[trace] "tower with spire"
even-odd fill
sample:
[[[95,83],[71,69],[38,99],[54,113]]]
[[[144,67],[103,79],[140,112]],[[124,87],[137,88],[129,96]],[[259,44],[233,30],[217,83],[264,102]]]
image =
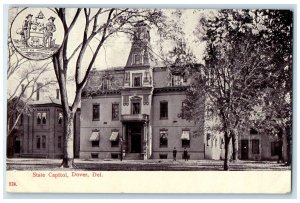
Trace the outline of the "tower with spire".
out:
[[[150,52],[151,48],[150,43],[150,26],[143,22],[144,21],[140,21],[135,24],[134,28],[134,33],[133,35],[131,48],[125,68],[125,81],[124,85],[128,88],[143,87],[152,87],[152,70],[153,66]],[[136,75],[135,73],[140,73],[140,75]],[[133,77],[138,76],[142,78]]]
[[[129,56],[127,62],[126,67],[149,66],[150,66],[150,58],[149,54],[150,44],[150,26],[145,23],[141,21],[139,21],[139,22],[135,24],[132,44]]]

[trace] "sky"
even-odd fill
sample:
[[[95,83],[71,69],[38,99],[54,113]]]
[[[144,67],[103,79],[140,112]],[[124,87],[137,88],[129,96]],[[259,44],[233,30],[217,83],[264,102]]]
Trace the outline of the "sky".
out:
[[[108,69],[114,67],[125,67],[131,46],[131,40],[126,34],[120,34],[111,38],[106,41],[103,47],[99,52],[93,67],[99,70]],[[195,42],[197,39],[194,33],[198,25],[199,18],[204,15],[209,15],[210,10],[197,10],[187,9],[181,10],[182,12],[181,18],[176,17],[171,12],[175,10],[168,10],[162,10],[167,17],[167,21],[173,21],[178,22],[178,25],[182,25],[185,36],[184,36],[187,43],[190,48],[199,60],[200,63],[205,46],[204,43]],[[155,29],[151,29],[150,33],[151,39],[151,46],[155,54],[159,58],[164,58],[163,54],[165,54],[172,49],[173,44],[171,42],[161,41],[159,36]],[[82,26],[84,23],[84,15],[82,11],[69,37],[68,54],[69,56],[81,41],[83,30]],[[10,78],[8,82],[8,92],[14,91],[20,79],[19,75],[15,73],[14,77]],[[73,80],[68,83],[68,91],[69,103],[72,103],[74,98],[75,86]],[[84,57],[83,64],[85,64],[84,61],[88,61],[95,49],[97,40],[91,43]],[[55,75],[51,62],[49,65],[50,71],[41,77],[41,81],[50,79],[55,79]],[[24,64],[21,70],[25,69],[31,65],[41,65],[50,62],[51,58],[46,60],[30,62]],[[9,12],[9,21],[11,22],[20,11],[22,11],[22,8],[12,8]],[[71,60],[68,73],[70,80],[74,74],[76,60]],[[76,9],[72,9],[66,13],[69,17],[69,23],[74,15]],[[55,97],[55,89],[58,87],[51,87],[47,94]],[[92,13],[96,11],[93,9]]]

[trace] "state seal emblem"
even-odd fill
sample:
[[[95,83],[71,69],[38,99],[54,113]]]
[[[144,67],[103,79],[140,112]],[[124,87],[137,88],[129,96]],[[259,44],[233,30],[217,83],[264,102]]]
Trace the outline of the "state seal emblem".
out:
[[[54,10],[47,8],[25,8],[16,16],[13,22],[10,30],[11,38],[13,44],[16,50],[23,56],[29,59],[36,60],[41,60],[46,59],[50,57],[58,51],[63,41],[64,37],[63,26],[62,22],[57,14]]]

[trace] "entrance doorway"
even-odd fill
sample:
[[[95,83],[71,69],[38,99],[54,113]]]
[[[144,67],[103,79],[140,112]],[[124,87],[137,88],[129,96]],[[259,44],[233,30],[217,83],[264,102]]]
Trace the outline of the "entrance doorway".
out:
[[[249,144],[248,140],[241,140],[241,158],[242,160],[246,160],[250,157],[248,157],[249,151]]]
[[[129,149],[130,153],[141,153],[142,145],[141,141],[142,133],[142,127],[140,126],[128,126],[128,136],[130,143],[130,147]]]

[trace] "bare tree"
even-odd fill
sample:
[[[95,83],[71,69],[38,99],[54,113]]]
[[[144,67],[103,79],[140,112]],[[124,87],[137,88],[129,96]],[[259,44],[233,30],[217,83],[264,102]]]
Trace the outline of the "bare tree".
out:
[[[21,115],[26,113],[26,115],[30,114],[30,107],[29,105],[35,93],[45,87],[56,84],[55,80],[48,79],[44,79],[40,86],[38,88],[36,83],[39,83],[42,77],[46,75],[51,70],[48,65],[52,62],[49,62],[39,66],[36,64],[30,67],[18,72],[11,72],[10,78],[8,78],[8,83],[12,83],[12,77],[18,75],[19,82],[8,94],[7,103],[8,107],[7,114],[8,118],[7,136],[10,136],[12,131],[14,130],[19,121]]]
[[[33,62],[23,57],[17,53],[10,41],[8,45],[9,49],[8,67],[7,74],[7,80],[9,85],[9,89],[7,93],[7,155],[9,155],[11,150],[9,146],[12,146],[10,137],[12,136],[20,123],[20,119],[22,119],[24,115],[26,116],[30,116],[32,109],[30,103],[33,99],[35,93],[45,87],[49,87],[55,84],[57,84],[56,80],[49,78],[45,78],[52,69],[48,66],[53,62],[51,60],[41,63]],[[43,79],[43,83],[39,82]],[[41,85],[37,86],[38,82]]]
[[[82,91],[87,81],[90,72],[101,48],[108,39],[119,33],[126,33],[133,34],[132,28],[137,22],[146,21],[150,24],[154,25],[158,25],[161,15],[161,11],[154,9],[150,10],[144,9],[98,8],[100,9],[80,8],[76,9],[71,20],[67,19],[71,14],[73,10],[64,8],[57,8],[56,11],[63,24],[65,37],[60,49],[53,57],[53,64],[57,80],[59,85],[64,116],[64,155],[62,165],[62,167],[73,168],[74,164],[73,146],[74,140],[73,130],[74,120],[74,115],[81,101],[81,97]],[[75,97],[70,108],[68,103],[69,99],[67,89],[67,76],[71,60],[75,60],[75,84],[76,88]],[[83,31],[81,40],[78,46],[72,50],[69,47],[71,35],[79,35],[73,29],[79,18],[83,20],[81,24]],[[91,58],[85,57],[88,51],[93,46],[95,46]]]
[[[44,87],[47,87],[56,83],[56,80],[49,78],[44,77],[52,70],[49,66],[52,61],[48,60],[41,62],[35,62],[28,59],[24,57],[18,53],[13,45],[10,35],[8,37],[8,58],[7,79],[9,86],[7,94],[7,137],[11,135],[12,131],[14,130],[17,125],[22,114],[30,114],[30,109],[29,102],[31,101],[33,96],[36,92]],[[11,22],[17,13],[19,8],[10,8],[11,15],[9,21]],[[42,78],[43,82],[37,89],[37,82],[38,84]],[[14,82],[17,81],[17,84]]]

